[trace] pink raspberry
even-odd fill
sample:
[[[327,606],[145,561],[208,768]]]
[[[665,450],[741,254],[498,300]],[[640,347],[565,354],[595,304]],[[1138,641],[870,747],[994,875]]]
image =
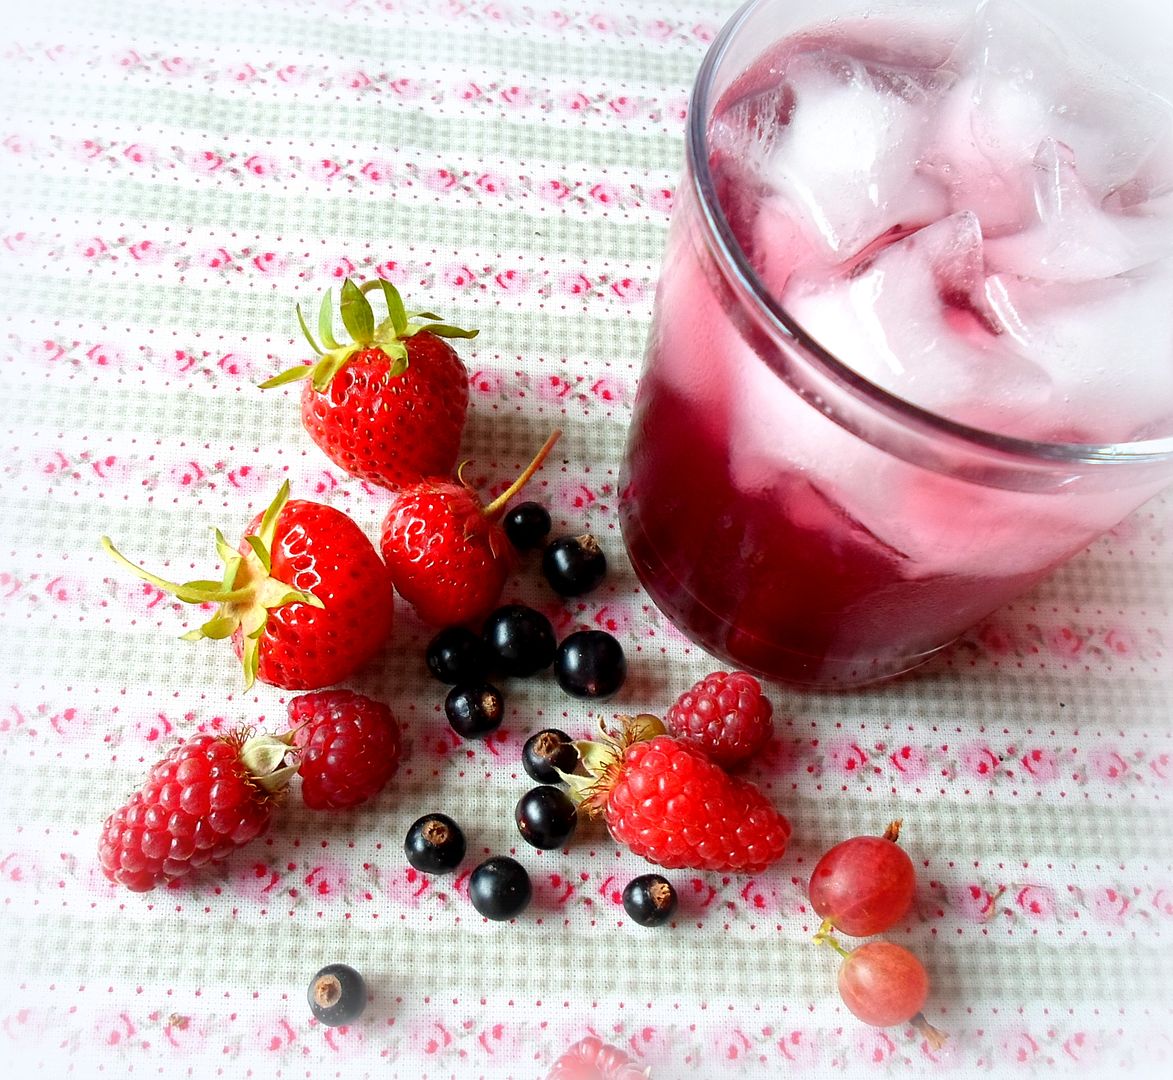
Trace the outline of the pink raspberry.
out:
[[[604,1042],[596,1036],[587,1036],[575,1043],[564,1052],[554,1064],[546,1080],[647,1080],[648,1070],[639,1066],[622,1049]]]
[[[764,747],[773,734],[772,703],[764,696],[757,680],[745,672],[716,672],[707,676],[681,695],[668,711],[665,720],[671,734],[704,750],[714,762],[728,769],[743,764]]]
[[[340,809],[352,807],[378,795],[398,769],[401,752],[401,738],[398,724],[387,705],[347,689],[304,694],[291,700],[288,707],[290,722],[299,756],[303,802],[312,809]]]

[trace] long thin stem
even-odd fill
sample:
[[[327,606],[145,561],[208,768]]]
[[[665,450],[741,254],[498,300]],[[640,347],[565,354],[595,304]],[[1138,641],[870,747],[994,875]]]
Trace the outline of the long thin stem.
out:
[[[485,507],[484,512],[485,516],[491,519],[503,512],[506,505],[528,482],[540,467],[562,434],[560,429],[555,429],[551,434],[530,463],[515,481],[501,494]]]

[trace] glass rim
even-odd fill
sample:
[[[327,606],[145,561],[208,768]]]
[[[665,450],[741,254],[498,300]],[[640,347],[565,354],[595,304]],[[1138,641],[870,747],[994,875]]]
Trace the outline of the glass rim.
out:
[[[1139,465],[1173,460],[1173,436],[1113,444],[1093,444],[1037,441],[999,433],[957,422],[910,402],[864,378],[819,343],[769,292],[738,242],[718,198],[709,162],[708,125],[710,98],[714,76],[733,39],[754,10],[770,0],[748,0],[724,25],[708,48],[694,82],[686,120],[687,177],[691,181],[711,242],[734,291],[768,324],[771,331],[794,340],[808,357],[828,376],[864,404],[918,432],[1031,464]]]

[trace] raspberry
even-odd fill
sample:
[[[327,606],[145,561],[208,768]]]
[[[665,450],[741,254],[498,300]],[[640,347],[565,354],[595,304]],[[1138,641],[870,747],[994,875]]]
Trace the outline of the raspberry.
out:
[[[732,777],[694,745],[664,734],[661,722],[653,716],[626,717],[623,735],[585,746],[580,760],[588,775],[569,779],[587,814],[604,817],[613,839],[661,867],[740,873],[759,873],[782,856],[790,836],[791,826],[758,788],[748,781]]]
[[[568,1048],[557,1060],[547,1076],[547,1080],[646,1080],[649,1074],[647,1069],[639,1067],[625,1051],[592,1035],[583,1038]]]
[[[355,806],[377,795],[397,771],[401,753],[401,738],[398,724],[387,705],[349,690],[335,690],[302,695],[290,701],[288,710],[295,743],[299,750],[299,772],[302,778],[302,799],[311,809],[341,809]]]
[[[199,734],[178,745],[152,767],[141,789],[104,823],[99,845],[100,862],[106,877],[138,893],[183,876],[205,864],[218,862],[265,831],[270,821],[275,793],[282,788],[295,768],[283,764],[288,747],[283,740],[268,735],[246,739],[244,732],[219,736]]]
[[[716,762],[728,770],[745,763],[761,750],[773,735],[772,704],[763,694],[757,680],[745,672],[716,672],[704,678],[679,697],[666,714],[666,724],[670,733],[703,749]]]

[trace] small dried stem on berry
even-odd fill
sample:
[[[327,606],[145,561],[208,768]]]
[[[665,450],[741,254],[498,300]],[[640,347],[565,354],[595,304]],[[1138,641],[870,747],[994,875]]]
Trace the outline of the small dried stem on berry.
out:
[[[427,843],[437,847],[444,845],[449,839],[450,832],[446,824],[433,818],[425,824],[422,831],[423,836]]]
[[[340,981],[335,975],[325,975],[316,980],[314,984],[314,1001],[323,1008],[329,1008],[335,1005],[342,998],[342,986]]]
[[[485,507],[483,513],[487,518],[492,519],[499,516],[504,512],[506,505],[528,482],[540,467],[561,436],[561,429],[555,429],[551,434],[530,463],[515,481],[503,492]]]
[[[898,842],[902,824],[902,819],[896,819],[889,824],[882,835],[882,839],[888,840],[894,842]]]
[[[650,886],[649,894],[654,906],[658,909],[663,909],[670,906],[673,901],[673,891],[670,885],[665,882],[657,881]]]
[[[948,1034],[937,1029],[928,1022],[923,1013],[918,1012],[909,1023],[922,1035],[932,1050],[940,1050],[948,1040]]]
[[[543,759],[549,759],[559,751],[563,744],[561,737],[550,731],[543,731],[534,739],[533,751],[536,756]]]

